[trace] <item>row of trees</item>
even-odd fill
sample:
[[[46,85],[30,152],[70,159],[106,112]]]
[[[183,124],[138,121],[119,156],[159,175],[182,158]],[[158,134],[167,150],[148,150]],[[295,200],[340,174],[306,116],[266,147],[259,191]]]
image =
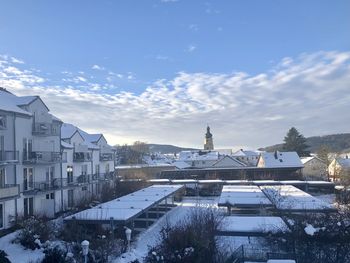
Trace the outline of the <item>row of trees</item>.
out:
[[[144,142],[138,141],[137,141],[130,145],[125,144],[120,146],[116,146],[117,150],[116,155],[117,153],[118,159],[118,164],[126,165],[131,164],[139,164],[144,162],[143,160],[145,155],[149,155],[150,151],[148,144]]]

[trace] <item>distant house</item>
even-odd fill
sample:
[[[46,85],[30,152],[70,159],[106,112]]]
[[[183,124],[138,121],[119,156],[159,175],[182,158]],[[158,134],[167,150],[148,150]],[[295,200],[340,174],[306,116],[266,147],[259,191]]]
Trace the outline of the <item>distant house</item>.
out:
[[[241,149],[231,155],[240,161],[250,166],[256,166],[260,155],[260,152],[245,150]]]
[[[248,166],[244,163],[243,163],[236,159],[230,156],[227,156],[227,155],[220,159],[211,166],[220,168],[237,167],[243,167]]]
[[[178,161],[186,162],[189,166],[189,167],[196,168],[205,168],[210,167],[219,160],[219,153],[216,151],[208,151],[199,150],[195,151],[180,151]]]
[[[347,173],[350,177],[350,160],[347,155],[345,158],[336,158],[332,161],[328,167],[328,171],[330,178],[334,181],[339,180],[341,175],[345,173]]]
[[[257,167],[262,168],[303,168],[304,166],[296,152],[282,152],[276,151],[274,152],[265,152],[261,153],[259,158],[258,160]]]
[[[312,157],[302,157],[301,160],[302,164],[303,162],[304,168],[302,169],[302,173],[305,179],[310,180],[327,180],[328,178],[328,173],[327,169],[328,169],[326,162],[315,156],[310,156]]]

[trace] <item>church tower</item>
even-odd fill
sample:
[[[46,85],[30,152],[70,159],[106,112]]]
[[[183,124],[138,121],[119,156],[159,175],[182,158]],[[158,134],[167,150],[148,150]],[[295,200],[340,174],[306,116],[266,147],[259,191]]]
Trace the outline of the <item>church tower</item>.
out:
[[[211,127],[207,126],[207,131],[205,135],[204,148],[204,150],[213,150],[214,148],[213,141],[213,137],[211,133],[210,132],[210,128]]]

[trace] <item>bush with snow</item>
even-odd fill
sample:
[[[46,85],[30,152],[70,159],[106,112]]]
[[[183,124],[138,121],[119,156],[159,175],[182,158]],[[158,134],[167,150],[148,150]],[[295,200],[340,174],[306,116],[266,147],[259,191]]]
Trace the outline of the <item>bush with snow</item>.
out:
[[[160,245],[151,248],[145,260],[146,263],[162,263],[166,262],[173,263],[188,263],[205,262],[209,263],[214,262],[219,262],[218,257],[219,254],[216,242],[215,235],[221,219],[214,209],[195,209],[188,217],[187,219],[174,226],[166,226],[161,232],[161,236]]]
[[[7,257],[8,255],[2,250],[0,250],[0,263],[11,263],[11,262]]]

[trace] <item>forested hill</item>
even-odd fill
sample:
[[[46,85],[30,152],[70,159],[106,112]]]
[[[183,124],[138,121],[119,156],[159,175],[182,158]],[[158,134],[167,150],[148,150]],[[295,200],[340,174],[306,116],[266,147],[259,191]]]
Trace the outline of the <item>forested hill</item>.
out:
[[[189,150],[197,150],[193,148],[185,148],[177,146],[172,145],[156,144],[146,144],[149,146],[150,152],[166,154],[167,153],[179,153],[180,151]]]
[[[320,146],[324,145],[328,146],[331,151],[334,152],[350,152],[350,133],[345,133],[341,134],[336,134],[321,136],[315,136],[306,138],[306,144],[310,146],[309,150],[312,152],[317,152],[320,147]],[[278,144],[274,145],[261,148],[258,150],[271,151],[279,150],[282,151],[283,145],[283,144]]]

